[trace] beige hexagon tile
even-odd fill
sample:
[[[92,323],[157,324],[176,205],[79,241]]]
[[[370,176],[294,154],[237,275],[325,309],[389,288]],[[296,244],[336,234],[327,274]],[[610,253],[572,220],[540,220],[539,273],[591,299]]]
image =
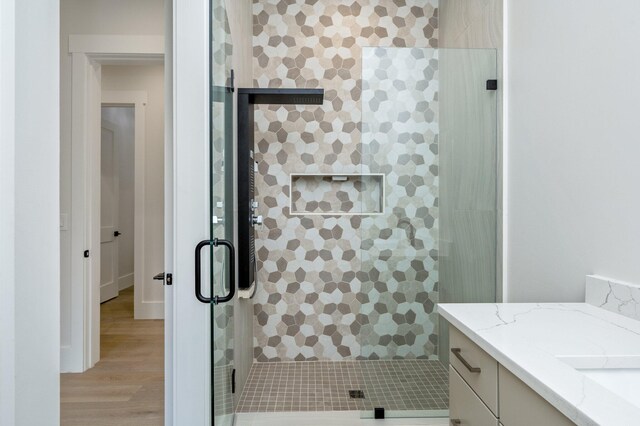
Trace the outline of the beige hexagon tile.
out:
[[[257,107],[256,116],[256,158],[258,162],[257,191],[265,221],[256,241],[260,283],[255,299],[255,358],[259,361],[402,357],[429,357],[436,349],[434,302],[437,298],[437,127],[429,114],[438,103],[419,104],[421,111],[413,112],[392,100],[425,88],[404,88],[402,75],[378,80],[380,84],[397,83],[387,88],[387,99],[382,99],[370,86],[362,87],[363,47],[437,47],[437,0],[254,0],[254,84],[258,87],[324,87],[326,100],[322,106]],[[386,173],[388,182],[387,216],[291,216],[289,211],[290,173],[357,173],[362,171]],[[390,133],[402,139],[401,151],[382,140],[388,121],[375,116],[391,111],[406,124],[415,126],[414,132],[395,129]],[[394,49],[387,50],[373,66],[387,73],[394,68],[388,63]],[[351,189],[340,193],[345,207],[362,195]],[[381,241],[397,245],[380,251],[373,243]],[[400,57],[409,66],[425,58]],[[430,85],[435,79],[435,74],[414,83]],[[402,259],[396,259],[387,252],[400,249]],[[405,247],[410,234],[416,247]],[[321,210],[320,199],[310,207]],[[423,138],[413,138],[412,133],[421,133]],[[383,290],[381,281],[389,283]]]

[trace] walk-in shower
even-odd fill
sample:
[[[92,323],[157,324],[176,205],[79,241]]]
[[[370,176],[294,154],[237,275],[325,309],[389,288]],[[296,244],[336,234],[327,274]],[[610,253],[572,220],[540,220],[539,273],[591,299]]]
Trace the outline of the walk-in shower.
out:
[[[497,106],[496,92],[487,88],[487,81],[496,79],[496,52],[487,49],[388,48],[362,48],[362,90],[359,102],[360,120],[349,134],[339,135],[334,141],[296,133],[296,117],[309,116],[309,122],[331,114],[332,104],[321,107],[267,108],[260,110],[256,133],[258,170],[257,199],[264,204],[265,227],[257,233],[258,287],[255,302],[255,363],[237,409],[244,412],[279,411],[363,410],[363,416],[372,416],[375,408],[384,409],[384,416],[447,416],[448,399],[446,327],[440,325],[435,307],[439,301],[495,301],[495,270]],[[345,164],[338,161],[350,145],[351,151]],[[337,161],[321,161],[333,155]]]
[[[327,2],[291,2],[291,10],[274,1],[254,2],[254,84],[260,88],[324,88],[323,105],[256,105],[254,117],[254,140],[256,214],[263,217],[262,226],[255,228],[256,285],[254,298],[240,301],[253,306],[253,363],[246,382],[234,389],[234,357],[250,348],[236,347],[224,327],[235,321],[232,307],[214,308],[213,333],[215,359],[214,396],[226,395],[226,404],[213,412],[221,425],[234,412],[320,411],[359,410],[363,417],[446,417],[448,413],[448,337],[436,311],[438,302],[487,302],[496,300],[496,205],[498,136],[497,57],[493,49],[445,49],[437,47],[437,8],[432,0],[406,11],[396,4],[384,6],[389,15],[408,13],[407,19],[372,17],[356,2],[346,8]],[[238,255],[240,274],[251,275],[249,255]],[[227,162],[212,173],[227,176]],[[213,236],[221,226],[234,226],[225,220],[214,227]]]

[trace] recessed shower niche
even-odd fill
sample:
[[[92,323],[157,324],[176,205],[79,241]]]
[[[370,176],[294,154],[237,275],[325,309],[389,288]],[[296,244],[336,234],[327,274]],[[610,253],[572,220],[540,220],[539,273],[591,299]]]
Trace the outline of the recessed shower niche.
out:
[[[290,199],[290,215],[379,215],[384,214],[385,178],[384,174],[290,174],[290,181],[291,194]]]

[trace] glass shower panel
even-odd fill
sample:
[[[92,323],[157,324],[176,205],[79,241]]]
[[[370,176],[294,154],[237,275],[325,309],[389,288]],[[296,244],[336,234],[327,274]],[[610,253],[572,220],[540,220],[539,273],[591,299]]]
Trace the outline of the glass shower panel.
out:
[[[441,301],[441,241],[443,220],[449,227],[451,222],[443,219],[442,200],[443,188],[462,184],[459,174],[464,176],[467,165],[457,163],[443,176],[442,167],[443,122],[465,134],[473,133],[490,152],[476,158],[483,170],[494,169],[493,180],[487,175],[475,177],[488,180],[482,185],[495,187],[496,117],[496,92],[486,92],[486,80],[496,78],[495,51],[485,51],[493,58],[492,67],[487,67],[478,56],[464,49],[459,57],[448,54],[447,49],[417,48],[363,48],[362,115],[362,174],[384,174],[384,207],[382,215],[363,214],[360,231],[361,241],[360,352],[362,381],[365,394],[364,409],[385,408],[385,417],[446,417],[448,412],[448,374],[446,362],[441,361],[440,327],[436,304]],[[443,82],[457,86],[457,91],[448,90],[447,96],[457,96],[456,102],[466,105],[467,116],[459,116],[449,109],[443,109]],[[469,115],[483,122],[486,129],[493,128],[494,132],[475,134],[475,127],[464,131]],[[488,256],[495,251],[495,238],[478,244],[491,244],[487,247],[473,246]],[[462,252],[463,257],[475,257],[481,253]],[[460,75],[455,82],[448,75],[455,72]],[[461,196],[472,197],[473,190],[464,192]],[[448,99],[446,106],[458,105]],[[482,284],[495,288],[495,282]],[[459,233],[466,234],[467,229],[459,229]],[[371,411],[365,411],[364,416],[371,416]],[[450,69],[464,65],[465,69]],[[495,211],[495,193],[492,207]]]
[[[497,52],[493,49],[440,49],[440,64],[442,71],[440,81],[440,213],[440,253],[439,257],[440,273],[439,298],[441,303],[476,303],[496,301],[497,230],[498,124],[498,91],[487,89],[487,80],[497,78]],[[446,364],[449,359],[448,323],[441,321],[439,336],[439,359]]]
[[[233,83],[231,64],[233,52],[229,25],[224,0],[210,0],[210,85],[211,89],[209,158],[210,162],[210,192],[209,196],[210,240],[222,240],[233,241]],[[234,420],[233,378],[234,374],[233,301],[217,304],[212,301],[210,305],[211,355],[211,395],[212,425],[232,425]],[[210,246],[208,251],[210,268],[210,295],[224,296],[229,293],[231,274],[231,252],[223,247]]]

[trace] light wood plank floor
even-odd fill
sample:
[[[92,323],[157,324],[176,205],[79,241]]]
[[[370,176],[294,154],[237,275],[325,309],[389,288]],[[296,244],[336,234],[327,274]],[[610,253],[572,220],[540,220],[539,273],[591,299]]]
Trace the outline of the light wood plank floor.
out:
[[[164,320],[133,320],[133,287],[121,292],[118,297],[101,305],[101,359],[94,368],[80,374],[61,374],[61,425],[66,426],[89,426],[125,425],[147,426],[163,425],[164,397]]]

